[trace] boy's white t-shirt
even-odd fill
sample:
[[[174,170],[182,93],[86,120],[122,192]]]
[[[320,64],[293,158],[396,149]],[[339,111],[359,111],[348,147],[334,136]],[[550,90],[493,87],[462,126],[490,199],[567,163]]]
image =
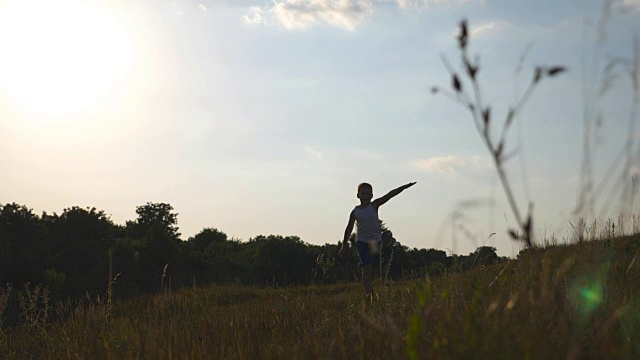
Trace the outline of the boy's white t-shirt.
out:
[[[368,206],[362,209],[357,206],[354,209],[354,214],[356,221],[356,241],[372,243],[381,241],[381,230],[377,211],[371,203]]]

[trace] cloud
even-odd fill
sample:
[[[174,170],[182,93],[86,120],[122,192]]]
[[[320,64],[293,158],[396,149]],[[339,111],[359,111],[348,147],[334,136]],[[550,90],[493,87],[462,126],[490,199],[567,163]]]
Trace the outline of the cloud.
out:
[[[469,37],[473,40],[487,36],[496,33],[505,29],[512,25],[507,21],[490,21],[475,25],[472,23],[470,24]],[[456,38],[459,34],[459,30],[457,28],[450,33],[450,37]]]
[[[464,170],[470,170],[483,171],[491,169],[491,163],[488,158],[477,155],[466,157],[462,157],[451,155],[448,156],[436,157],[425,159],[420,159],[410,162],[413,166],[422,170],[441,173],[456,174]]]
[[[457,172],[457,170],[465,165],[465,162],[461,157],[449,155],[444,157],[437,157],[426,159],[416,160],[411,163],[418,168],[429,171],[444,173],[450,173],[452,174]]]
[[[405,10],[410,9],[426,9],[437,6],[461,6],[472,3],[484,3],[484,0],[396,0],[398,7]]]
[[[306,153],[310,155],[311,157],[315,159],[320,160],[324,157],[323,156],[322,152],[319,151],[311,146],[307,145],[305,148]]]
[[[281,2],[275,2],[270,8],[252,7],[249,10],[249,14],[243,16],[243,22],[250,24],[268,24],[272,21],[280,24],[290,30],[294,30],[305,29],[320,24],[325,24],[351,31],[363,23],[370,17],[373,12],[372,0],[288,0]]]
[[[640,0],[623,0],[619,2],[622,9],[622,11],[632,11],[634,12],[640,10]]]
[[[246,24],[257,25],[261,24],[266,22],[265,16],[265,12],[259,7],[254,6],[249,8],[249,12],[242,17],[242,19]]]
[[[501,30],[507,27],[509,23],[505,21],[494,21],[490,22],[486,22],[475,26],[471,26],[470,35],[471,38],[480,37],[487,34]]]
[[[409,8],[417,5],[417,0],[397,0],[398,6],[402,9],[407,9]]]

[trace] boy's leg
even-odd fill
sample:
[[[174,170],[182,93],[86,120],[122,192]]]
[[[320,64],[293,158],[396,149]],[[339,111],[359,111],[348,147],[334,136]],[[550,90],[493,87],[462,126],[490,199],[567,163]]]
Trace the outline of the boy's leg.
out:
[[[372,264],[367,264],[362,267],[362,278],[365,289],[365,291],[367,296],[371,296],[373,295],[372,284]]]
[[[356,241],[356,245],[358,253],[360,260],[360,265],[362,268],[362,279],[366,294],[369,298],[373,296],[372,281],[372,266],[373,260],[372,253],[377,253],[377,244],[368,243],[364,242]]]

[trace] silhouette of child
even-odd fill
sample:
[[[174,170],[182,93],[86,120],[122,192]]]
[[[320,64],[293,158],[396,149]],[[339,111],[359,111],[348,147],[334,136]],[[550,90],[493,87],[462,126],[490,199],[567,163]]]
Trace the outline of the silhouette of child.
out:
[[[362,279],[366,295],[372,299],[373,291],[371,283],[373,258],[378,252],[381,245],[381,231],[378,214],[378,209],[389,200],[416,183],[412,182],[392,190],[382,197],[371,201],[373,194],[373,190],[371,185],[367,183],[362,183],[358,185],[357,191],[357,196],[360,200],[360,205],[356,206],[351,212],[349,216],[349,220],[345,230],[344,237],[341,248],[339,252],[339,257],[343,257],[348,247],[348,240],[356,223],[356,246],[362,270]]]

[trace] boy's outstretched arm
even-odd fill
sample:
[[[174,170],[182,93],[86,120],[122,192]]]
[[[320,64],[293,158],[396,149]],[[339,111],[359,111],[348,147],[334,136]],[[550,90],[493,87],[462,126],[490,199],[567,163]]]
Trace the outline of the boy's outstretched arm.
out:
[[[379,207],[384,204],[389,200],[399,194],[404,190],[416,184],[416,182],[410,182],[391,191],[382,197],[375,200],[371,203],[376,207]]]
[[[352,210],[350,214],[348,223],[346,227],[342,244],[341,248],[339,252],[339,256],[342,257],[344,254],[348,246],[347,243],[350,236],[353,231],[353,229],[355,221],[355,216],[353,210]]]

